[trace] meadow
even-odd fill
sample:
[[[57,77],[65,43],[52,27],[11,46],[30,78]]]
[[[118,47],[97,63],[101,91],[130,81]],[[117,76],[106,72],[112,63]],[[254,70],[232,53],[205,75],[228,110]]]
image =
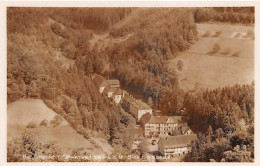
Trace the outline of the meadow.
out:
[[[254,79],[254,35],[252,26],[247,26],[223,24],[197,24],[198,34],[198,40],[186,51],[181,53],[174,59],[169,61],[169,67],[172,68],[176,65],[178,61],[183,61],[183,67],[181,71],[179,71],[179,81],[181,88],[188,91],[193,90],[197,91],[200,90],[211,89],[230,85],[231,86],[235,84],[251,84]]]
[[[8,104],[8,109],[7,114],[8,118],[7,131],[7,136],[8,140],[15,138],[21,138],[26,129],[31,131],[31,133],[35,135],[38,140],[43,143],[47,143],[49,141],[56,141],[61,148],[62,152],[67,155],[72,153],[72,151],[78,149],[83,148],[90,154],[110,154],[113,150],[106,140],[101,138],[97,138],[85,139],[83,135],[78,134],[68,123],[64,118],[63,121],[59,126],[54,127],[48,126],[46,127],[42,126],[38,126],[39,123],[44,119],[51,121],[56,114],[54,111],[47,107],[43,101],[39,99],[21,99],[14,102]],[[35,128],[26,128],[26,125],[32,121],[34,122],[38,125]]]

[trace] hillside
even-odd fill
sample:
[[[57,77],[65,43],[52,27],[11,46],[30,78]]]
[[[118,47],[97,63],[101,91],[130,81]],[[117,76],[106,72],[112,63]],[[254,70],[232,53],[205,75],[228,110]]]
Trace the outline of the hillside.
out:
[[[44,120],[51,121],[57,113],[47,107],[43,101],[39,99],[21,99],[8,104],[7,115],[8,119],[7,120],[7,132],[8,130],[7,136],[9,141],[15,138],[18,138],[22,136],[26,129],[31,131],[35,135],[36,135],[40,142],[44,143],[48,143],[50,141],[56,141],[58,146],[61,147],[62,152],[67,155],[72,154],[72,151],[82,148],[88,149],[88,153],[93,154],[109,154],[113,151],[110,147],[103,150],[102,146],[111,146],[103,141],[103,143],[97,142],[96,138],[90,139],[86,139],[78,133],[69,125],[67,121],[63,119],[59,126],[55,127],[47,126],[49,127],[40,126],[41,121]],[[36,123],[36,128],[26,128],[26,126],[32,121]]]
[[[8,103],[7,112],[7,119],[8,125],[14,125],[14,126],[18,125],[21,127],[25,127],[28,123],[32,121],[38,124],[43,120],[47,119],[45,120],[51,121],[57,113],[56,113],[45,105],[43,101],[39,99],[21,99],[16,101],[9,104]],[[69,125],[67,121],[62,118],[62,123],[59,125],[65,126]]]
[[[93,75],[101,75],[106,78],[119,80],[121,89],[144,102],[149,102],[152,108],[160,111],[166,115],[184,115],[190,118],[190,123],[195,124],[196,120],[183,113],[184,108],[189,106],[191,115],[196,114],[209,98],[195,92],[209,88],[223,87],[227,85],[240,84],[247,84],[253,82],[253,53],[254,33],[252,27],[238,25],[196,24],[196,22],[205,22],[215,19],[215,15],[205,20],[200,20],[205,14],[199,15],[200,11],[195,8],[34,8],[26,7],[22,8],[10,7],[7,11],[7,91],[9,136],[19,134],[21,138],[9,140],[8,145],[8,161],[18,161],[14,154],[26,154],[33,160],[36,153],[50,153],[62,154],[59,147],[66,153],[70,152],[77,155],[84,155],[95,149],[100,153],[125,154],[131,154],[132,134],[127,132],[127,126],[136,124],[136,120],[123,108],[122,104],[116,104],[104,95],[99,93],[99,88],[92,79]],[[244,103],[232,98],[236,112],[230,111],[230,113],[240,113],[236,120],[251,118],[246,123],[252,126],[253,120],[252,93]],[[20,133],[19,129],[32,121],[40,122],[44,118],[49,120],[57,114],[69,124],[50,128],[31,128],[24,133]],[[40,143],[33,135],[39,135],[39,140],[47,141],[48,138],[58,140],[64,138],[57,147],[54,142]],[[249,9],[243,10],[246,17],[252,18],[253,11]],[[200,132],[205,133],[205,129],[200,126],[204,125],[200,123],[193,127]],[[216,101],[220,102],[220,89],[214,89],[212,93],[218,96]],[[243,88],[251,92],[254,87],[243,87],[239,86],[230,91]],[[220,15],[230,12],[230,15],[238,15],[236,11],[229,11],[224,10]],[[30,101],[38,106],[24,105],[24,101]],[[240,24],[252,24],[254,20],[251,20]],[[225,18],[222,22],[227,22],[234,17]],[[203,111],[201,117],[205,117],[209,112]],[[218,104],[214,103],[217,109],[209,111],[218,112]],[[44,150],[31,152],[31,148]],[[226,126],[222,124],[215,126],[214,131],[218,127]],[[86,149],[80,149],[81,142]],[[190,96],[189,90],[196,93]],[[227,115],[221,114],[219,119]],[[29,149],[24,146],[28,142]],[[201,105],[193,104],[198,101]],[[241,22],[234,19],[234,23]],[[211,108],[207,104],[204,108]],[[59,121],[57,117],[53,123]],[[231,123],[236,126],[237,121]],[[224,102],[223,106],[230,105]],[[20,105],[13,108],[16,103]],[[241,99],[245,96],[241,93]]]
[[[232,25],[210,24],[197,24],[198,34],[198,40],[186,51],[178,55],[178,57],[170,61],[169,65],[171,69],[176,68],[178,61],[183,61],[183,67],[179,74],[179,82],[182,89],[187,90],[204,90],[208,88],[211,89],[238,84],[251,84],[254,80],[254,39],[253,26]],[[210,52],[216,47],[214,55]]]
[[[67,114],[72,111],[64,111],[63,116],[71,123],[76,116],[81,120],[77,122],[77,126],[82,126],[85,119],[90,117],[96,106],[94,105],[107,105],[103,97],[97,94],[97,91],[91,81],[91,74],[96,73],[110,76],[112,78],[118,78],[123,87],[139,95],[146,101],[151,96],[156,104],[159,98],[163,98],[163,94],[165,90],[163,86],[176,89],[178,86],[175,73],[170,71],[164,66],[165,60],[175,56],[177,52],[187,49],[196,34],[196,28],[191,13],[177,9],[171,8],[163,9],[146,9],[142,8],[134,9],[101,9],[111,13],[111,18],[103,19],[101,15],[90,15],[90,9],[79,9],[75,10],[69,9],[45,9],[41,10],[29,8],[8,8],[8,102],[14,101],[22,97],[40,98],[46,101],[54,99],[61,95],[68,96],[63,104],[71,100],[76,110],[73,114]],[[106,29],[99,29],[99,31],[93,31],[93,25],[86,25],[88,19],[93,19],[97,17],[100,18],[100,25],[105,24]],[[116,113],[118,109],[113,106],[104,106],[104,111],[108,107],[113,107]],[[114,17],[121,18],[113,22],[108,21]],[[108,67],[110,70],[103,74],[104,69]],[[123,36],[113,33],[116,31],[124,35]],[[24,22],[20,22],[24,17],[28,19]],[[103,118],[107,118],[107,114],[102,113]],[[78,15],[77,19],[72,18],[73,15]],[[172,15],[179,16],[172,19]],[[109,38],[101,36],[107,34]],[[149,15],[149,19],[138,19],[145,18]],[[52,108],[54,105],[47,105]],[[110,39],[115,42],[110,43]],[[61,69],[56,67],[61,65]],[[60,109],[55,111],[60,113]]]
[[[139,95],[145,100],[151,96],[155,101],[162,97],[163,91],[167,90],[163,86],[170,88],[178,88],[174,72],[168,72],[164,65],[164,61],[174,56],[176,52],[184,50],[188,48],[196,33],[191,13],[176,9],[163,9],[100,8],[95,10],[90,8],[61,8],[57,9],[51,8],[8,8],[7,13],[8,48],[7,63],[7,88],[8,104],[11,109],[14,102],[22,98],[31,98],[40,99],[50,108],[65,119],[72,126],[68,128],[69,135],[65,140],[72,139],[83,139],[98,138],[103,142],[109,142],[110,145],[106,145],[107,149],[112,145],[115,153],[127,153],[131,146],[131,134],[125,130],[129,123],[133,121],[128,114],[118,105],[113,104],[104,96],[99,94],[98,90],[91,80],[92,75],[96,73],[112,78],[119,78],[122,87]],[[56,140],[65,134],[52,135],[58,128],[49,130],[41,129],[32,130],[32,134],[37,133],[44,141],[47,136]],[[8,121],[13,122],[21,115],[24,121],[18,121],[18,126],[22,126],[30,120],[25,117],[31,111],[19,110],[10,114]],[[9,134],[16,133],[16,128],[9,130]],[[43,117],[49,118],[54,115],[47,113]],[[37,123],[42,114],[35,116]],[[70,148],[62,143],[66,151]],[[29,132],[23,137],[32,135]],[[87,140],[86,145],[92,146]],[[169,45],[162,44],[169,41]],[[81,135],[76,136],[75,131]],[[176,18],[172,15],[180,15]],[[116,30],[121,34],[115,34]],[[103,17],[105,12],[107,17]],[[40,114],[41,109],[37,110]]]

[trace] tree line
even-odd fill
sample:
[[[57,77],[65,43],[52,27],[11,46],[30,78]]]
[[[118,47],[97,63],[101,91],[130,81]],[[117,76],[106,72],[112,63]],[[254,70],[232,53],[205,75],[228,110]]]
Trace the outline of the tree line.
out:
[[[166,114],[184,114],[178,111],[185,108],[187,120],[195,132],[202,132],[205,136],[210,125],[213,133],[219,133],[234,134],[237,130],[238,123],[243,123],[247,125],[246,133],[252,132],[254,103],[252,99],[254,87],[250,85],[230,87],[205,92],[201,94],[193,95],[184,92],[179,88],[177,75],[175,71],[168,70],[167,60],[174,57],[180,52],[188,49],[196,38],[197,32],[195,23],[199,20],[194,15],[195,9],[163,8],[96,8],[7,8],[7,101],[11,102],[23,98],[41,98],[51,108],[66,119],[76,131],[88,138],[96,134],[107,139],[113,146],[122,151],[130,150],[131,136],[126,131],[127,125],[136,123],[133,117],[119,106],[114,104],[103,95],[98,94],[98,90],[91,80],[92,74],[96,73],[113,78],[119,79],[122,87],[131,93],[140,97],[145,101],[152,98],[152,104],[156,109],[160,109]],[[90,48],[89,42],[97,31],[102,32],[109,32],[112,37],[121,37],[127,34],[132,34],[128,40],[114,45],[110,45],[102,50],[95,48]],[[246,135],[246,139],[250,139],[247,144],[239,144],[240,148],[234,149],[235,145],[230,146],[228,156],[243,148],[243,145],[253,146],[250,138]],[[110,63],[110,70],[104,73],[105,65]],[[212,136],[211,141],[215,141],[217,136]]]
[[[194,132],[199,133],[197,141],[193,145],[192,152],[187,159],[189,161],[208,161],[213,158],[216,161],[228,161],[232,162],[249,161],[253,161],[254,157],[254,84],[250,85],[235,85],[230,87],[218,88],[213,90],[209,90],[197,95],[185,94],[183,106],[186,111],[184,114],[188,123]]]

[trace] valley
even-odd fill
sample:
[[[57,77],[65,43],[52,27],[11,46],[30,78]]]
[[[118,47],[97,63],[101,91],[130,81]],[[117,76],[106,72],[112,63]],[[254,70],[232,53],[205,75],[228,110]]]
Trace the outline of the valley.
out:
[[[254,114],[255,110],[254,95],[255,90],[254,77],[254,7],[242,7],[154,8],[126,8],[50,8],[12,7],[7,10],[7,162],[90,162],[94,161],[111,162],[146,162],[208,162],[212,161],[243,162],[254,162]],[[54,158],[41,159],[41,156],[54,156]],[[72,157],[68,159],[59,158],[64,155]],[[98,157],[88,159],[90,155]]]

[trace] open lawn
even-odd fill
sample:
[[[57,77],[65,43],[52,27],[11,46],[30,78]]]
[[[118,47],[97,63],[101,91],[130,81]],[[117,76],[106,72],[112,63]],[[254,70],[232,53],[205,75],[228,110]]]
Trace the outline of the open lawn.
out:
[[[7,109],[7,121],[9,125],[18,125],[22,127],[25,127],[28,123],[32,121],[38,124],[43,120],[45,119],[49,121],[53,119],[55,115],[57,115],[54,111],[47,107],[43,101],[39,99],[21,99],[14,102],[8,104]],[[63,119],[63,121],[61,125],[68,125],[68,122]]]
[[[198,24],[197,26],[199,34],[199,40],[192,45],[189,50],[185,51],[169,62],[169,68],[176,68],[176,64],[180,59],[183,63],[183,69],[179,73],[179,83],[183,90],[197,90],[209,88],[209,89],[237,84],[250,84],[254,79],[254,50],[253,27],[249,26],[213,24]]]
[[[97,154],[102,154],[102,152],[98,149],[96,149],[94,144],[92,144],[89,140],[85,139],[82,135],[78,134],[72,127],[68,126],[59,126],[54,128],[48,127],[39,127],[31,129],[26,129],[29,130],[37,137],[39,141],[43,143],[47,143],[49,141],[56,141],[61,148],[64,154],[71,154],[71,153],[73,149],[84,148],[88,149],[90,153]],[[11,125],[8,125],[8,139],[17,138],[21,138],[22,135],[26,128],[24,127],[15,126]]]
[[[61,148],[64,154],[71,154],[73,149],[84,148],[89,151],[90,154],[108,154],[112,153],[113,149],[112,148],[105,139],[99,138],[86,139],[81,135],[76,132],[68,123],[65,119],[60,126],[54,127],[41,127],[37,126],[36,128],[26,129],[31,131],[41,142],[45,143],[49,141],[56,141]],[[24,132],[26,128],[25,126],[31,121],[34,121],[38,123],[43,119],[50,120],[57,114],[47,107],[43,101],[39,99],[21,99],[19,100],[8,104],[8,108],[7,135],[8,140],[15,138],[20,138]]]

